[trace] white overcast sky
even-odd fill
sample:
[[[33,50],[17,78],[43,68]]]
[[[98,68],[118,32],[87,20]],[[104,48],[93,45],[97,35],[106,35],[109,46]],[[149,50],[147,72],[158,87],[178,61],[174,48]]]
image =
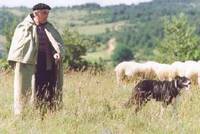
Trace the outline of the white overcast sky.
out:
[[[0,0],[0,6],[5,6],[9,7],[22,6],[31,7],[36,4],[39,3],[45,3],[51,6],[51,7],[60,6],[65,6],[80,5],[86,3],[97,3],[101,5],[102,6],[111,5],[122,4],[126,4],[128,5],[133,4],[137,4],[141,2],[148,2],[153,0]]]

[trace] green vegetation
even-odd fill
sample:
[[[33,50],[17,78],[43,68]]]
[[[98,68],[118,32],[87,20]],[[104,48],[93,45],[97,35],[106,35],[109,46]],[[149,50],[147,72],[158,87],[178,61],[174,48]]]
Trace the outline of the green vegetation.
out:
[[[120,45],[122,44],[119,45],[118,44],[113,52],[113,55],[111,56],[113,61],[114,65],[116,65],[121,62],[124,61],[128,61],[133,59],[134,57],[133,53],[132,52],[129,48],[124,45]]]
[[[107,51],[103,50],[101,51],[95,52],[87,53],[87,55],[83,56],[86,60],[93,62],[98,61],[99,58],[101,58],[107,61],[108,61],[112,60],[110,59],[110,55]]]
[[[72,27],[71,30],[73,31],[77,31],[82,34],[87,35],[93,35],[111,32],[119,31],[121,27],[122,27],[127,23],[124,21],[120,22],[117,22],[100,24],[87,25],[83,26]]]
[[[9,26],[13,24],[10,24],[16,19],[16,15],[15,17],[12,13],[7,12],[9,11],[5,11],[2,9],[0,9],[0,34],[3,35],[4,35],[4,27],[5,27],[9,25]]]
[[[159,58],[159,61],[166,62],[181,61],[189,60],[191,59],[196,60],[200,59],[200,50],[199,52],[200,46],[200,39],[195,32],[194,33],[195,28],[189,25],[186,17],[182,14],[179,14],[181,15],[177,17],[173,17],[171,20],[165,18],[164,37],[160,42],[157,49],[158,49],[157,57]]]
[[[91,48],[95,48],[96,46],[96,44],[94,44],[94,40],[92,39],[90,39],[80,35],[78,32],[72,32],[68,29],[66,30],[65,30],[63,35],[64,43],[65,55],[63,60],[64,64],[64,67],[71,70],[77,70],[75,71],[85,70],[90,67],[93,67],[93,63],[87,61],[82,57],[86,55],[87,50],[94,50]],[[95,69],[98,69],[98,65],[99,64],[95,63]]]

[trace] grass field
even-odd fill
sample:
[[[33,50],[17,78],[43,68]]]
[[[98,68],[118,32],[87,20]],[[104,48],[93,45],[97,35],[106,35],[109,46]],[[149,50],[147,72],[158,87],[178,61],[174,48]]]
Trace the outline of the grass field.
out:
[[[118,22],[103,24],[97,24],[89,25],[77,26],[73,28],[70,29],[73,31],[77,31],[81,34],[88,35],[100,34],[105,33],[108,28],[111,31],[117,31],[121,29],[121,27],[122,27],[128,23],[125,21],[120,21]]]
[[[101,51],[89,53],[88,52],[86,56],[83,56],[83,58],[84,58],[88,61],[95,62],[93,61],[98,61],[99,59],[100,58],[107,61],[111,60],[111,54],[110,54],[105,50],[103,50]]]
[[[47,114],[44,120],[42,121],[37,111],[33,110],[29,107],[25,110],[25,114],[23,120],[15,118],[12,113],[13,111],[12,107],[13,103],[13,93],[12,88],[13,84],[13,73],[5,74],[1,74],[0,81],[0,134],[49,134],[123,134],[198,134],[200,131],[199,123],[200,125],[200,89],[194,86],[190,92],[183,92],[179,98],[177,104],[177,111],[173,110],[172,105],[166,108],[162,117],[159,114],[161,104],[154,101],[149,102],[136,116],[133,112],[133,109],[126,109],[121,106],[127,100],[130,95],[132,86],[131,84],[123,87],[118,87],[116,84],[114,72],[108,69],[105,73],[93,76],[89,72],[79,73],[72,72],[65,75],[64,84],[64,106],[62,110],[52,114]]]

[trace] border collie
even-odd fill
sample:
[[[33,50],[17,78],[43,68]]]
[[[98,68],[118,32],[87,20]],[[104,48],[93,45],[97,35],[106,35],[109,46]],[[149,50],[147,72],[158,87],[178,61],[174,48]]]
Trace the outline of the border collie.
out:
[[[136,113],[140,110],[142,106],[152,99],[154,99],[157,101],[162,101],[164,106],[166,106],[173,102],[171,101],[174,99],[176,99],[177,95],[179,95],[181,90],[184,89],[189,90],[190,84],[191,86],[191,82],[188,78],[184,77],[176,76],[174,80],[170,81],[166,81],[150,80],[143,80],[141,81],[133,88],[132,95],[128,101],[129,102],[125,103],[125,107],[128,107],[132,105],[132,104],[136,104],[135,113]]]

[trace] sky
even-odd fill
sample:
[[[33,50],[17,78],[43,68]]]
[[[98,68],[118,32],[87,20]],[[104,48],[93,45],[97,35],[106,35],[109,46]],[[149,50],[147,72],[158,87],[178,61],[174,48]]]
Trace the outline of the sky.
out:
[[[102,6],[112,5],[123,4],[128,4],[126,5],[135,4],[139,4],[141,2],[149,2],[153,0],[0,0],[0,7],[3,6],[11,7],[20,6],[32,7],[34,5],[38,3],[45,3],[51,6],[51,7],[60,6],[67,6],[80,5],[86,3],[97,3],[101,5]]]

